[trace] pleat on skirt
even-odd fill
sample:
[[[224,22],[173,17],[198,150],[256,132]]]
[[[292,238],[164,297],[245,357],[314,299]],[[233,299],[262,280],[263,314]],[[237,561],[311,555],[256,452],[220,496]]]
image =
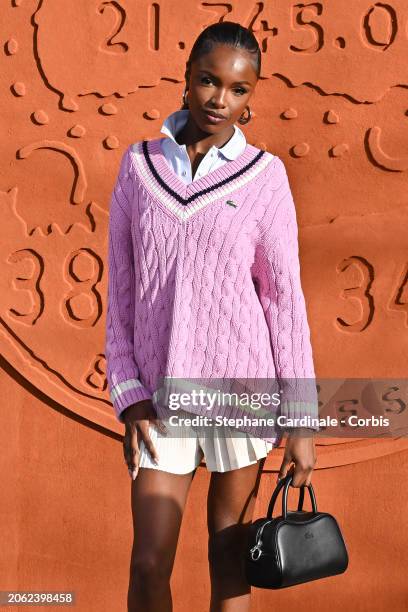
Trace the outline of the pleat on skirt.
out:
[[[164,421],[168,434],[162,434],[153,423],[149,423],[149,434],[159,456],[159,464],[154,463],[142,439],[140,443],[140,450],[139,467],[147,467],[166,471],[178,474],[183,474],[192,471],[204,460],[208,471],[224,472],[251,465],[267,455],[274,447],[273,443],[226,426],[213,426],[193,425],[182,423],[179,418],[193,419],[195,415],[180,409],[176,411],[178,416],[177,425],[170,425],[169,421]]]

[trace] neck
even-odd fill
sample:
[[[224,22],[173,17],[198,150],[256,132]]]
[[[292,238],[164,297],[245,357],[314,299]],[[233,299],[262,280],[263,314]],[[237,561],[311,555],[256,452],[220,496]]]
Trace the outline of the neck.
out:
[[[176,134],[176,141],[180,144],[185,144],[190,157],[194,157],[198,154],[205,155],[212,146],[220,148],[226,144],[232,137],[234,133],[234,128],[232,124],[218,133],[212,134],[204,131],[198,126],[190,111],[187,121],[181,130]]]

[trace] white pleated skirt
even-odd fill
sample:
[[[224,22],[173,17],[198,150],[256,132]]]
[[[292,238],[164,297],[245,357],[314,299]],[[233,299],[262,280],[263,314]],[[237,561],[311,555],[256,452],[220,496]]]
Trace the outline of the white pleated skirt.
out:
[[[168,434],[162,434],[153,423],[149,423],[149,434],[158,454],[158,464],[155,463],[145,445],[143,440],[140,441],[140,450],[139,467],[144,467],[162,470],[177,474],[184,474],[192,471],[204,460],[208,471],[225,472],[250,465],[267,456],[274,447],[272,443],[245,433],[234,431],[234,435],[229,435],[231,430],[228,426],[207,427],[183,424],[171,427],[166,420],[165,424]],[[178,417],[192,418],[195,416],[183,410],[177,410]]]

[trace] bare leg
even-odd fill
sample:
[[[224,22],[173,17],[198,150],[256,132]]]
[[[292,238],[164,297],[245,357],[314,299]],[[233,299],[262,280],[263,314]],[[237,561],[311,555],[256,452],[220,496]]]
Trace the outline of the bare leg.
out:
[[[128,596],[128,612],[171,612],[173,608],[170,587],[170,579],[173,567],[184,508],[194,472],[181,475],[168,473],[164,471],[141,467],[136,478],[132,483],[131,496],[134,536],[130,569],[130,576]]]
[[[258,491],[260,478],[265,458],[256,463],[239,469],[223,473],[213,472],[211,476],[208,498],[208,555],[211,583],[211,597],[210,612],[246,612],[250,610],[250,602],[251,588],[246,581],[243,571],[243,555],[248,535],[248,528],[252,519],[256,496]]]

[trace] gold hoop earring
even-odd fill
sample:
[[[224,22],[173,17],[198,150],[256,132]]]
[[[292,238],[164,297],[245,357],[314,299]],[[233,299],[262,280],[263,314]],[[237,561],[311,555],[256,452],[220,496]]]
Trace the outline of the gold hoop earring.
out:
[[[251,119],[252,118],[252,114],[249,106],[247,104],[246,108],[248,113],[246,117],[245,118],[243,113],[240,117],[239,116],[238,122],[243,125],[248,123]]]

